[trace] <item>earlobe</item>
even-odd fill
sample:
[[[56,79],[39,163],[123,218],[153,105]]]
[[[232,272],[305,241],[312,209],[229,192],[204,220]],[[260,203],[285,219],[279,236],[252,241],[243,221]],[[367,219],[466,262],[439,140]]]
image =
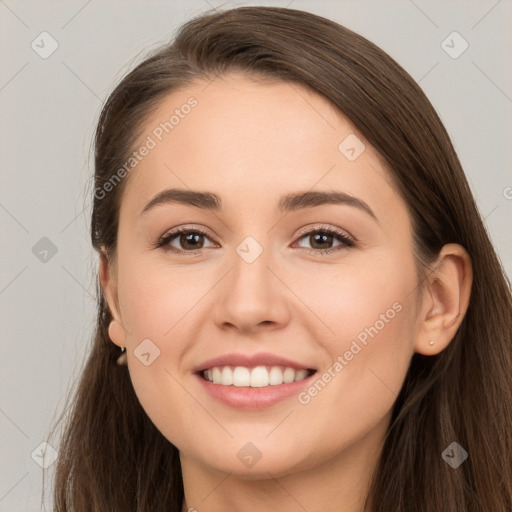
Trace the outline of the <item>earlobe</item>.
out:
[[[458,244],[446,244],[440,252],[432,271],[425,280],[423,295],[423,304],[420,311],[419,326],[415,341],[415,352],[425,355],[436,355],[446,348],[454,337],[461,323],[468,308],[473,277],[471,260],[466,250]]]
[[[114,319],[110,323],[108,328],[108,332],[110,340],[115,344],[121,348],[125,347],[126,343],[124,330],[122,326],[118,321]]]
[[[102,290],[112,316],[112,320],[109,325],[108,332],[110,338],[112,342],[121,347],[126,346],[124,329],[122,325],[117,298],[117,288],[114,274],[111,270],[108,259],[105,252],[102,247],[99,264],[99,278]]]

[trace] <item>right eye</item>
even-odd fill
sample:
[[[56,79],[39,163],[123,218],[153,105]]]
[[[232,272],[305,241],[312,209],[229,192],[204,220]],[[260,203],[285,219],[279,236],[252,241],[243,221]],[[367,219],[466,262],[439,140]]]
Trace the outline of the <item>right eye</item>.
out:
[[[204,237],[209,238],[206,232],[196,228],[193,229],[189,228],[179,228],[175,230],[167,233],[157,242],[156,247],[161,248],[165,251],[170,251],[178,253],[182,253],[197,254],[203,248],[203,244],[199,244],[199,241]],[[184,248],[182,249],[174,247],[170,244],[175,239]]]

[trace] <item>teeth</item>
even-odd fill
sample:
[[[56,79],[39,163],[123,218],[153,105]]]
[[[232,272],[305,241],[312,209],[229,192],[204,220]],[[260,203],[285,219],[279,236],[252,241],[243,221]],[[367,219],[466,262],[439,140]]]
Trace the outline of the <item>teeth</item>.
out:
[[[286,369],[283,374],[283,379],[284,383],[289,383],[294,382],[295,378],[295,370],[291,368],[286,368]]]
[[[211,381],[215,383],[220,384],[221,382],[221,372],[220,368],[216,367],[215,367],[211,369],[212,373],[212,377]],[[207,377],[209,380],[209,375]]]
[[[253,387],[264,387],[269,386],[269,373],[265,367],[259,366],[261,367],[256,367],[251,371],[251,375],[250,386]]]
[[[288,367],[273,366],[273,367],[258,366],[251,369],[246,367],[239,366],[235,367],[226,366],[222,367],[214,367],[203,371],[203,377],[207,380],[216,384],[228,386],[245,387],[266,387],[270,385],[277,385],[300,381],[308,377],[309,371],[304,369],[298,370]]]
[[[251,380],[251,373],[249,369],[244,367],[235,367],[233,373],[233,385],[239,387],[246,386],[250,386]]]
[[[272,385],[279,385],[283,383],[283,373],[279,367],[272,367],[269,374],[269,383]]]
[[[225,367],[222,369],[221,378],[221,382],[219,382],[223,385],[228,386],[233,384],[233,372],[231,368],[229,367]]]

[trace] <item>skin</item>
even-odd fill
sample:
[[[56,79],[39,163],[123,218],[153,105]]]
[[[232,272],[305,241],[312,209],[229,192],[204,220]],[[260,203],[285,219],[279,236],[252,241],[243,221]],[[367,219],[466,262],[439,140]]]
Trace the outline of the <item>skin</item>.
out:
[[[192,95],[199,103],[131,172],[121,205],[117,253],[112,261],[100,257],[100,281],[114,319],[108,331],[114,344],[127,348],[129,372],[139,400],[156,427],[180,450],[185,493],[184,510],[219,511],[362,511],[370,477],[380,453],[394,403],[414,352],[434,356],[449,345],[467,309],[472,278],[470,259],[462,246],[447,244],[432,267],[436,268],[420,286],[413,254],[411,224],[405,203],[390,184],[390,175],[381,157],[326,99],[299,86],[231,73],[210,83],[198,82],[168,96],[147,122],[141,142]],[[195,367],[210,358],[233,352],[273,352],[318,369],[317,377],[348,351],[356,336],[375,323],[396,302],[403,307],[307,405],[293,396],[260,411],[239,411],[210,398],[192,372]],[[366,202],[379,220],[351,205],[328,204],[282,214],[274,208],[282,194],[314,190],[340,190]],[[141,216],[140,211],[158,192],[171,187],[213,192],[223,198],[224,211],[216,213],[181,204],[160,205]],[[205,229],[209,234],[195,242],[199,256],[167,252],[150,244],[177,226]],[[322,245],[310,234],[299,237],[301,228],[318,229],[324,226],[338,228],[358,241],[350,248],[334,237]],[[352,163],[338,149],[340,142],[352,132],[365,144],[366,150]],[[235,250],[248,235],[254,237],[264,250],[250,265]],[[147,337],[162,351],[152,364],[144,366],[133,352]],[[242,464],[236,453],[250,441],[262,455],[252,468]],[[170,244],[177,250],[192,251],[177,236]],[[321,255],[322,248],[342,249]]]

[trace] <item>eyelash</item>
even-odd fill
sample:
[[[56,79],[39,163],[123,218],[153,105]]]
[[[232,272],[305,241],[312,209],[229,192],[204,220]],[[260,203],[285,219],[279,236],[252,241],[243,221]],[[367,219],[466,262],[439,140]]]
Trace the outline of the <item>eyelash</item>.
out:
[[[343,243],[333,248],[325,249],[316,249],[300,248],[301,252],[305,252],[309,254],[320,255],[324,255],[339,251],[345,248],[356,247],[356,241],[340,230],[326,226],[319,227],[299,234],[298,241],[308,235],[317,234],[327,234],[332,235]],[[210,238],[206,232],[197,228],[177,228],[177,229],[164,235],[158,240],[154,246],[156,248],[161,248],[166,252],[173,252],[179,254],[186,254],[189,256],[199,255],[203,249],[192,251],[187,251],[174,248],[168,245],[172,240],[183,233],[192,234],[199,234],[204,236]]]

